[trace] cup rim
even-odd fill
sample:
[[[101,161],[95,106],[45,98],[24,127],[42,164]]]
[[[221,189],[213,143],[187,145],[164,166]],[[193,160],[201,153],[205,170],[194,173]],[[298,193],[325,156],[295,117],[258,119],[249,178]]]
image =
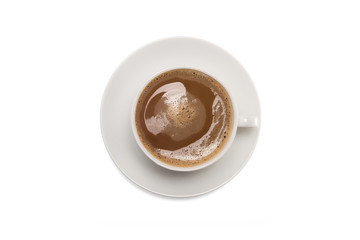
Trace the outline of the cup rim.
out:
[[[220,80],[207,72],[198,68],[190,66],[174,66],[163,69],[152,75],[152,76],[149,80],[145,81],[144,85],[140,89],[133,101],[131,112],[131,124],[132,132],[137,144],[145,155],[155,163],[160,166],[167,169],[175,171],[184,172],[194,171],[198,170],[203,169],[213,164],[223,157],[223,156],[231,146],[236,134],[238,125],[238,110],[236,102],[228,87]],[[189,69],[198,71],[208,75],[213,78],[224,88],[228,95],[230,99],[232,110],[232,123],[231,132],[227,141],[220,151],[217,154],[207,161],[201,164],[189,167],[180,167],[167,164],[158,159],[147,150],[139,138],[135,122],[135,114],[138,100],[141,94],[150,81],[160,74],[177,69]]]

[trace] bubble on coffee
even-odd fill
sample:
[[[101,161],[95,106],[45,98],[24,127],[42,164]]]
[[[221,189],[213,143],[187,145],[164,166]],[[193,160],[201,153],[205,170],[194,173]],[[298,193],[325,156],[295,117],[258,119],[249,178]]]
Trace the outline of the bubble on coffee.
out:
[[[141,141],[151,154],[160,160],[168,164],[181,167],[189,167],[204,163],[217,154],[223,147],[227,139],[227,134],[231,131],[232,111],[228,96],[224,88],[213,78],[199,71],[188,69],[175,69],[159,75],[150,82],[140,96],[136,109],[135,117],[137,131]]]

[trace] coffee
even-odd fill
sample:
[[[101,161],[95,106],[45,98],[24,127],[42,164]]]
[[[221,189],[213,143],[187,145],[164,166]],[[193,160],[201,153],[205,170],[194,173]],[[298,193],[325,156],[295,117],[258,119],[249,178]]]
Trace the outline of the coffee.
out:
[[[162,73],[150,81],[140,95],[136,106],[135,115],[135,123],[138,136],[144,147],[155,157],[159,160],[167,164],[179,167],[189,167],[201,164],[209,160],[217,154],[224,147],[232,128],[232,108],[230,99],[225,89],[215,79],[208,75],[199,71],[191,69],[176,69]]]

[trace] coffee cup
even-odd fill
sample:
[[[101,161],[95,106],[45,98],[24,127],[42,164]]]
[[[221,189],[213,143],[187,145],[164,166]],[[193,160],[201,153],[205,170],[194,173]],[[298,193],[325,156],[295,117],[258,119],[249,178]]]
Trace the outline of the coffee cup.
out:
[[[228,86],[222,83],[220,79],[215,78],[200,69],[175,67],[156,74],[146,82],[145,86],[141,89],[135,98],[131,114],[131,125],[133,134],[138,145],[147,157],[160,166],[175,171],[193,171],[202,169],[215,163],[229,150],[234,140],[238,128],[249,127],[258,127],[259,123],[258,116],[245,116],[238,112],[235,100]]]

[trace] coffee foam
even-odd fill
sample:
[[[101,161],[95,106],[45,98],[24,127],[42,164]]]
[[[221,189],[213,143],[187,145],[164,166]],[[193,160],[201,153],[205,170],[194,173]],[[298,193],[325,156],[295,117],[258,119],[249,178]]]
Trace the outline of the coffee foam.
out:
[[[188,95],[190,95],[188,92],[187,96],[183,97],[176,102],[171,102],[173,103],[168,104],[168,108],[166,112],[167,114],[167,118],[171,120],[173,124],[177,127],[182,128],[186,127],[193,122],[193,121],[197,116],[199,111],[200,111],[199,107],[200,108],[197,104],[197,99],[188,100],[192,98]]]
[[[199,161],[200,159],[209,158],[216,154],[218,152],[214,150],[216,150],[226,138],[228,135],[227,129],[227,125],[225,121],[225,107],[219,96],[217,96],[214,102],[213,107],[213,122],[210,127],[207,133],[201,138],[195,142],[183,148],[174,151],[170,151],[161,149],[157,151],[162,157],[166,157],[168,162],[172,162],[176,165],[179,165],[179,161],[171,161],[171,159],[175,160],[180,160],[182,166],[192,165],[194,161]],[[211,134],[216,127],[221,129],[220,130],[218,135],[215,139],[211,140]],[[206,146],[206,148],[203,147]]]

